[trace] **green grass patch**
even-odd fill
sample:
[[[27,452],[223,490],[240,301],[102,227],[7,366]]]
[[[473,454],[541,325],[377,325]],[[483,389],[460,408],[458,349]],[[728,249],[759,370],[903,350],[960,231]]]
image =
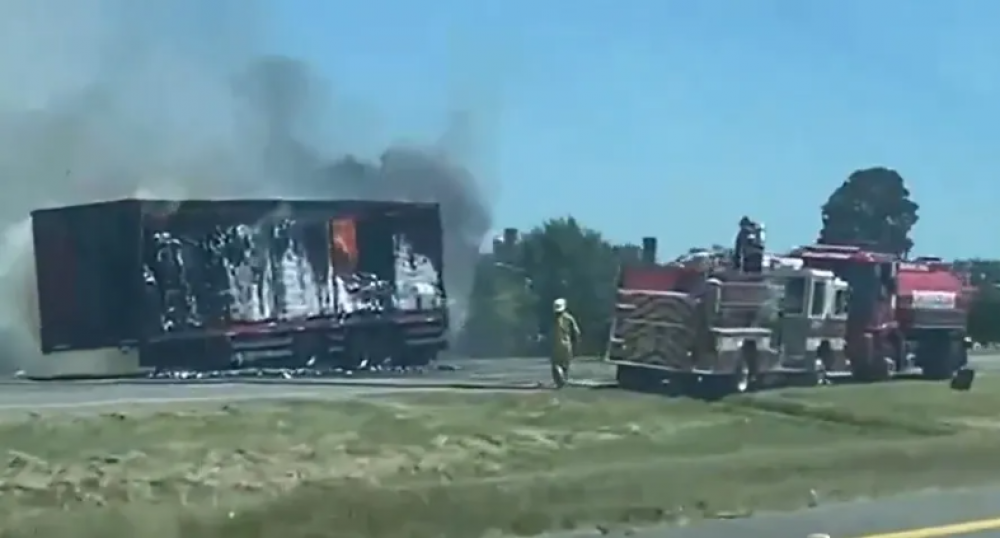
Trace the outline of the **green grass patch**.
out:
[[[346,537],[463,537],[495,532],[522,534],[599,525],[635,525],[806,505],[813,489],[826,499],[871,496],[927,486],[942,487],[990,482],[1000,477],[991,471],[1000,434],[990,421],[1000,409],[1000,384],[983,377],[970,393],[953,392],[941,384],[913,382],[773,391],[710,403],[602,390],[571,389],[558,393],[421,393],[342,401],[273,401],[83,416],[57,413],[0,422],[7,462],[0,472],[0,535],[5,536],[297,537],[321,536],[331,531]]]

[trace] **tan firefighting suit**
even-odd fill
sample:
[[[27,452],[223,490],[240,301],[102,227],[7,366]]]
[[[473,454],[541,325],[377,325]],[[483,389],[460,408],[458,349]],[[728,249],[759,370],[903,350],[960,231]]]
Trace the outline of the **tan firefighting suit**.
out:
[[[569,312],[564,310],[556,313],[553,325],[552,346],[550,361],[551,371],[554,384],[557,388],[562,388],[568,380],[570,364],[573,357],[574,344],[579,340],[581,332],[575,319]]]

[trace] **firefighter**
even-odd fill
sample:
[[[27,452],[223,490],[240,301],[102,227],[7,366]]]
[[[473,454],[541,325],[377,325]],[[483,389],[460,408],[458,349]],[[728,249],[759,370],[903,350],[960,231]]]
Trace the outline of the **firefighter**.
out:
[[[575,318],[567,310],[566,299],[558,298],[553,303],[554,316],[552,334],[552,347],[550,359],[551,371],[555,388],[562,388],[568,380],[570,364],[573,357],[574,345],[579,341],[581,333]]]
[[[764,241],[765,235],[764,226],[744,216],[739,223],[740,229],[735,242],[731,263],[734,268],[742,272],[751,273],[758,273],[762,271],[763,258],[765,247]]]
[[[743,216],[739,223],[739,231],[736,237],[732,255],[731,264],[734,269],[741,270],[743,269],[744,254],[747,246],[748,238],[752,231],[753,227],[753,222],[747,216]]]

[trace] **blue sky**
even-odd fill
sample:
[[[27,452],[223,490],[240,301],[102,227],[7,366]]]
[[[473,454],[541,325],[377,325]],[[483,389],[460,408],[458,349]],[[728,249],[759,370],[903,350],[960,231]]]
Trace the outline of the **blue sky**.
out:
[[[985,0],[935,1],[785,0],[558,0],[406,0],[327,1],[287,0],[275,15],[276,47],[308,60],[329,79],[339,119],[337,137],[346,149],[370,151],[392,140],[436,141],[461,111],[473,126],[463,149],[497,200],[497,226],[529,227],[548,217],[571,214],[619,241],[657,234],[664,256],[694,245],[731,241],[738,218],[745,213],[766,222],[773,247],[812,242],[819,227],[818,207],[852,169],[883,164],[901,171],[922,208],[914,235],[919,253],[949,256],[996,256],[994,208],[1000,196],[1000,31],[1000,3]]]

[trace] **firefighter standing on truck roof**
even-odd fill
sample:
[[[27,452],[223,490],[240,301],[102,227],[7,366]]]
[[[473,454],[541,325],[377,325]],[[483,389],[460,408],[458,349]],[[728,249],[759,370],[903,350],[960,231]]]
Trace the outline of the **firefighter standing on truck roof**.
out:
[[[567,310],[566,299],[558,298],[553,303],[554,319],[552,333],[552,346],[550,359],[551,371],[555,388],[562,388],[568,380],[570,364],[573,357],[573,347],[579,341],[581,333],[575,318]]]

